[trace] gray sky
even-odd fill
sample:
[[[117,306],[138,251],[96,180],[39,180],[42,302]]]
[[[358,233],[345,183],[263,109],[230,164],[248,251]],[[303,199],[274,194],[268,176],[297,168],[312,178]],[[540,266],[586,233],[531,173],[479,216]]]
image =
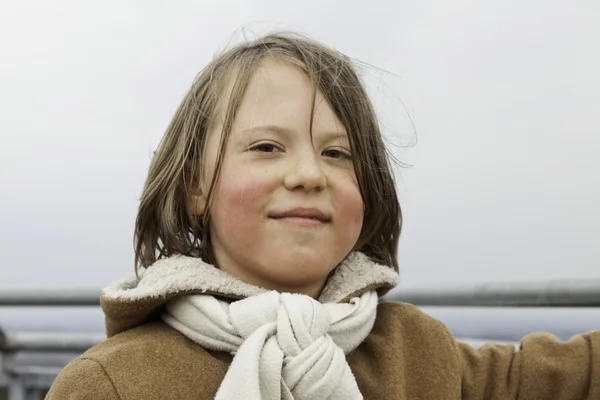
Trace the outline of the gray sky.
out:
[[[150,157],[181,98],[198,71],[241,30],[260,33],[279,28],[300,30],[354,57],[387,70],[400,78],[371,71],[366,77],[397,157],[414,167],[402,170],[401,196],[406,220],[399,255],[405,284],[429,284],[508,280],[590,279],[600,277],[600,167],[600,3],[593,1],[512,0],[494,1],[306,1],[290,3],[275,1],[154,1],[50,2],[25,0],[3,4],[0,16],[0,249],[0,288],[53,287],[100,287],[133,271],[132,233],[137,203]],[[401,146],[415,141],[403,103],[416,127],[418,146],[404,151]]]

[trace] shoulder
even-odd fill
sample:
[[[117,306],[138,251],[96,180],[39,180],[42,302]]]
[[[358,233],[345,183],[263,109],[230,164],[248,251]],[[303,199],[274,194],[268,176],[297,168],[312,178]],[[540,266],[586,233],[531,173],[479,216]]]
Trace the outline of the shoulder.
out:
[[[107,400],[120,399],[120,398],[112,382],[101,364],[94,360],[80,357],[67,365],[59,375],[52,386],[46,398],[48,400],[71,398],[83,399],[86,398],[93,398]]]
[[[89,397],[101,399],[174,398],[203,397],[201,396],[216,391],[231,359],[228,354],[209,352],[162,322],[152,322],[137,327],[114,336],[92,348],[70,363],[60,374],[54,384],[51,393],[73,393],[78,382],[87,382],[87,387],[98,387],[94,391],[110,387],[112,398],[107,394],[103,397],[95,396]],[[198,381],[199,375],[205,379]],[[49,399],[63,397],[57,395]],[[74,398],[88,398],[83,396]]]
[[[431,358],[443,363],[457,363],[456,342],[450,330],[440,321],[430,316],[411,304],[394,302],[383,302],[378,305],[376,322],[368,338],[375,346],[396,354],[401,353],[405,357],[414,357],[418,358],[426,354],[436,356]]]
[[[122,365],[121,360],[131,359],[131,357],[142,356],[147,360],[157,358],[164,359],[165,354],[181,347],[194,346],[193,352],[202,352],[202,348],[195,349],[196,346],[183,335],[162,322],[157,321],[144,324],[115,335],[85,352],[81,357],[91,358],[96,360],[103,364],[115,364]]]
[[[378,305],[376,321],[370,333],[360,346],[346,356],[362,392],[372,394],[367,398],[396,398],[399,393],[405,393],[405,398],[456,398],[450,393],[460,393],[460,367],[453,336],[444,324],[410,304],[391,302],[383,302]]]
[[[448,328],[440,321],[430,316],[413,305],[407,303],[393,302],[381,302],[378,306],[375,327],[382,330],[386,331],[391,335],[406,334],[415,331],[419,332],[422,331],[432,334],[452,337]]]

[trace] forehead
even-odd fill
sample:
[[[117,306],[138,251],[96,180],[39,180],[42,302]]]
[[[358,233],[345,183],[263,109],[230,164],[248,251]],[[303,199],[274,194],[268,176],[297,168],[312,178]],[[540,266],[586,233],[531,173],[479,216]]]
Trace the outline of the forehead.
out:
[[[345,133],[344,127],[323,95],[304,71],[288,62],[273,60],[266,60],[259,65],[251,76],[236,115],[236,119],[234,123],[234,131],[244,130],[263,125],[276,126],[292,130],[311,131],[315,134],[322,132],[332,132]]]

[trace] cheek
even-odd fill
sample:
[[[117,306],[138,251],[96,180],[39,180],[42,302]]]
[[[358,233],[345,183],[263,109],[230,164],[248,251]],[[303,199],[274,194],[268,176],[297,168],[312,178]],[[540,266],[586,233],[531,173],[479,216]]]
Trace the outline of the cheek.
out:
[[[257,220],[261,218],[265,206],[268,202],[270,194],[273,190],[274,180],[268,176],[246,172],[241,167],[239,171],[222,170],[222,178],[214,193],[213,203],[211,212],[213,224],[220,231],[225,231],[229,233],[241,232],[245,228],[256,224]]]
[[[364,205],[357,183],[351,180],[348,180],[338,187],[337,205],[339,212],[339,216],[342,220],[340,225],[344,227],[344,233],[351,239],[357,240],[362,228],[364,216]]]

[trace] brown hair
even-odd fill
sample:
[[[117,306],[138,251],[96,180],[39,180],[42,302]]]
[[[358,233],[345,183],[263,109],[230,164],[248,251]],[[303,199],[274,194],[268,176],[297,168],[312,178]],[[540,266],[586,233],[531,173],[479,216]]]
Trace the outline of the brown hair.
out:
[[[210,263],[215,263],[211,247],[208,226],[212,193],[219,177],[223,159],[224,148],[238,108],[252,74],[263,59],[273,57],[293,64],[305,71],[328,102],[348,132],[356,176],[365,207],[363,227],[355,248],[363,252],[376,262],[398,269],[397,251],[402,221],[401,212],[390,164],[374,109],[352,61],[347,56],[307,38],[294,34],[272,34],[236,46],[216,57],[196,78],[175,114],[152,160],[143,191],[136,221],[134,242],[136,273],[139,267],[148,267],[158,259],[176,254],[200,257]],[[214,173],[208,190],[206,211],[202,218],[189,215],[186,208],[189,185],[197,183],[202,175],[202,159],[207,141],[207,134],[218,118],[222,124],[222,135]],[[219,107],[226,99],[229,103],[224,107]]]

